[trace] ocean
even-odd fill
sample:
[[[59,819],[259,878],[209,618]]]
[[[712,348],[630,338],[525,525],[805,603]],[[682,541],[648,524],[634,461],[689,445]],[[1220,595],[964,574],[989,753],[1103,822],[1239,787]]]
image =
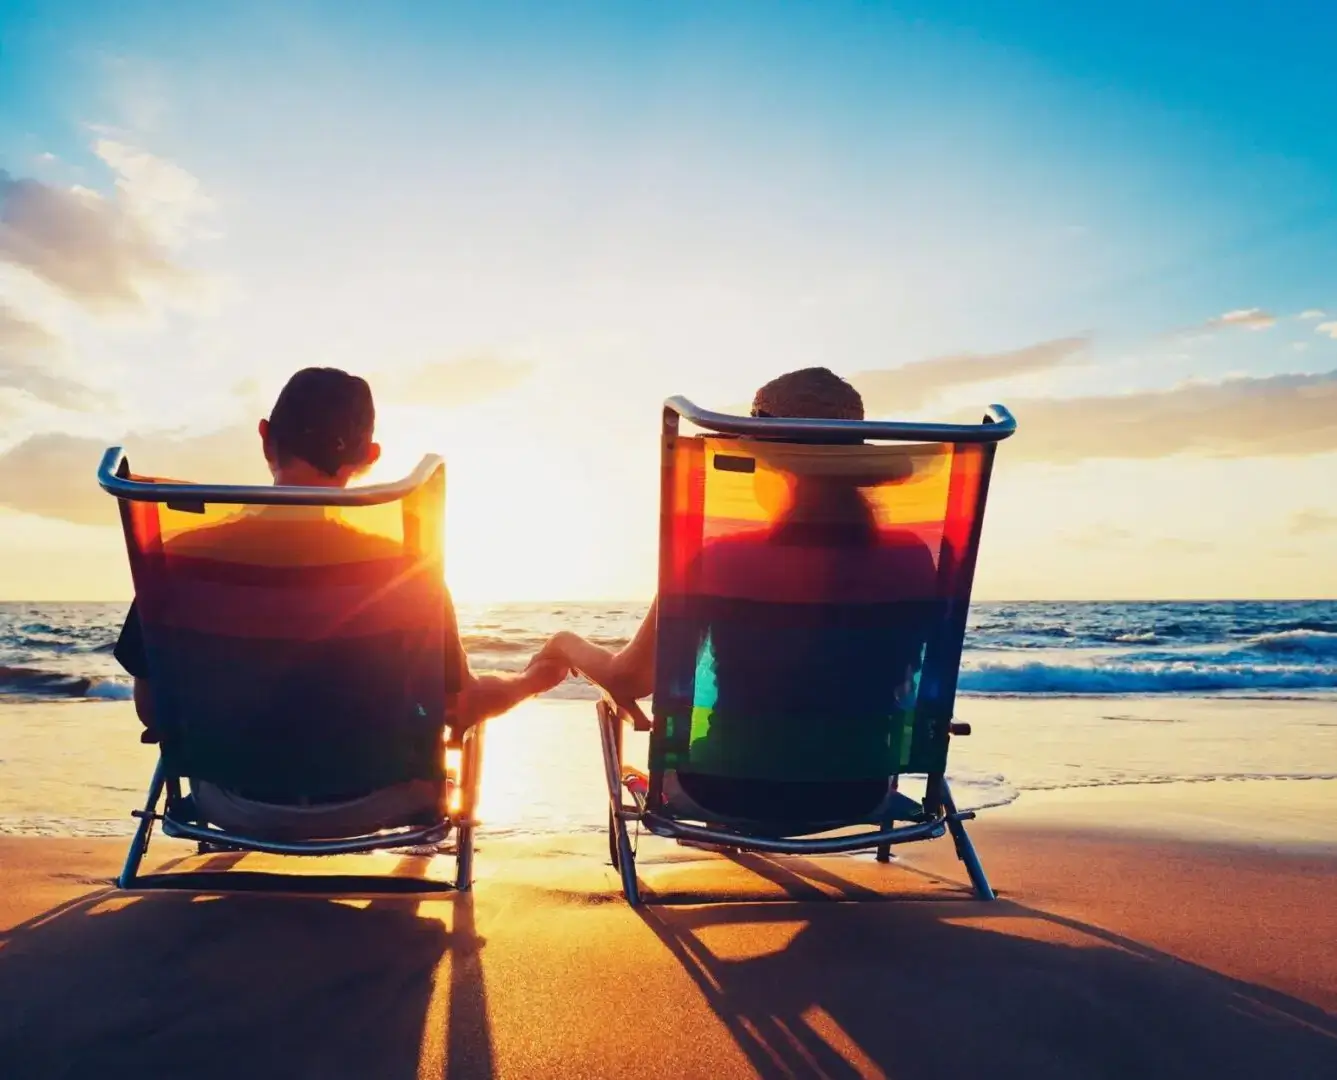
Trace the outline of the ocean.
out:
[[[1337,693],[1337,601],[1233,601],[1223,602],[1075,603],[1027,602],[977,604],[972,608],[960,685],[963,695],[1054,696],[1184,695],[1321,696]],[[130,699],[130,685],[111,652],[125,611],[123,604],[0,603],[0,701]],[[613,648],[626,643],[646,611],[643,603],[559,603],[461,607],[459,615],[466,648],[475,670],[517,670],[552,633],[566,627]],[[594,699],[593,689],[574,678],[551,693],[553,697]]]
[[[1033,791],[1077,787],[1266,779],[1331,782],[1337,808],[1337,600],[1121,603],[979,603],[972,607],[956,713],[975,727],[971,738],[953,741],[951,773],[961,803],[982,807],[1001,805]],[[142,796],[155,751],[138,743],[128,681],[111,656],[124,604],[0,603],[0,832],[94,835],[129,831],[129,811]],[[572,678],[545,697],[489,724],[482,813],[493,831],[530,833],[603,828],[605,806],[590,687]],[[562,603],[460,607],[465,646],[476,670],[518,670],[552,632],[567,627],[612,647],[627,641],[646,609],[643,603]],[[631,740],[628,755],[644,754],[643,740]]]

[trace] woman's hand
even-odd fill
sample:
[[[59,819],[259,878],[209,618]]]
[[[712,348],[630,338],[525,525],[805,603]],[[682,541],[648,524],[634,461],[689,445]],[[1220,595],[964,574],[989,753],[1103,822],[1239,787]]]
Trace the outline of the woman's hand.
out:
[[[545,657],[541,651],[532,658],[522,674],[527,689],[532,694],[540,694],[552,689],[565,680],[570,673],[570,668],[566,663],[555,657]]]

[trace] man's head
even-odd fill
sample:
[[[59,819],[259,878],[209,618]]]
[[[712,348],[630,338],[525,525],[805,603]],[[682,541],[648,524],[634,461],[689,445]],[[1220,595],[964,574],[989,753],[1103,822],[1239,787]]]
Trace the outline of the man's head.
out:
[[[767,383],[756,392],[752,406],[752,416],[757,417],[821,419],[862,421],[865,417],[862,397],[853,386],[824,367],[814,367],[786,373]]]
[[[380,455],[380,446],[373,441],[375,408],[367,381],[334,368],[306,368],[293,375],[282,390],[268,418],[258,424],[265,455],[277,483],[288,485],[319,485],[342,486],[373,465]]]

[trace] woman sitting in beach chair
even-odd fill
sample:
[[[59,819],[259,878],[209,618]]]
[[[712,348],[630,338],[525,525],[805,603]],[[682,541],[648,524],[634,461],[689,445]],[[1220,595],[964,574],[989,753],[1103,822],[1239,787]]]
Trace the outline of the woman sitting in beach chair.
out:
[[[885,860],[890,844],[951,831],[981,895],[989,895],[944,777],[948,733],[968,731],[950,721],[985,492],[995,444],[1015,428],[1000,406],[980,426],[864,423],[862,401],[854,388],[823,368],[784,374],[759,390],[748,418],[706,412],[677,397],[665,404],[659,594],[629,646],[613,653],[566,632],[555,636],[540,654],[568,664],[604,688],[608,696],[600,712],[610,789],[612,851],[629,898],[637,895],[625,823],[636,819],[661,836],[795,854],[875,847]],[[642,776],[621,763],[621,717],[650,732],[650,773]],[[897,787],[901,774],[927,774],[924,802],[910,800]],[[860,825],[875,827],[858,834],[819,839],[816,835]],[[653,691],[653,722],[645,719],[635,701]],[[715,434],[680,436],[679,417]],[[624,783],[636,800],[630,808],[620,798]]]
[[[286,385],[258,434],[276,488],[231,491],[132,480],[123,474],[108,487],[120,494],[137,593],[114,653],[135,680],[134,698],[147,742],[163,742],[164,755],[189,770],[191,799],[177,801],[175,813],[251,839],[278,841],[363,836],[408,822],[441,822],[444,811],[443,730],[454,737],[562,680],[567,669],[545,659],[516,674],[474,675],[468,666],[443,578],[441,543],[443,479],[440,463],[393,492],[347,486],[378,460],[372,395],[366,381],[332,368],[300,370]]]
[[[709,656],[717,677],[712,725],[693,745],[693,760],[701,770],[678,774],[684,789],[705,807],[730,815],[841,819],[870,810],[886,796],[887,783],[877,743],[885,738],[885,716],[912,684],[926,629],[915,604],[904,605],[897,619],[876,623],[872,633],[862,632],[857,615],[868,581],[893,580],[900,596],[912,595],[932,605],[936,568],[929,547],[914,531],[879,531],[874,513],[859,486],[886,482],[888,475],[823,474],[821,460],[792,455],[778,444],[769,449],[772,463],[788,470],[796,481],[792,491],[774,484],[775,473],[765,473],[758,495],[773,513],[770,521],[706,542],[692,570],[700,579],[699,623],[710,626]],[[760,740],[751,725],[787,712],[812,715],[816,709],[861,727],[872,774],[861,782],[725,780],[709,763],[726,760]],[[575,669],[625,704],[649,695],[654,688],[658,603],[656,599],[629,645],[616,653],[565,631],[554,636],[541,653]],[[756,391],[752,416],[863,421],[865,408],[857,389],[825,368],[811,368],[784,374]],[[802,605],[804,592],[829,600],[817,619],[749,619],[746,598],[767,598],[769,615],[787,597]],[[839,604],[841,581],[850,583],[854,608]],[[803,672],[801,680],[776,679],[776,671]],[[813,753],[829,744],[814,730]]]

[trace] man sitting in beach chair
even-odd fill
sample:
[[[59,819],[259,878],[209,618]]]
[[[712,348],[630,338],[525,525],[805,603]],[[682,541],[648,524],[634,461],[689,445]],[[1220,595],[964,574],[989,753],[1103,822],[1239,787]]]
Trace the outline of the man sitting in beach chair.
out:
[[[364,380],[333,368],[311,368],[297,372],[282,390],[269,417],[259,422],[260,445],[277,487],[342,489],[376,462],[381,450],[373,438],[375,411],[370,388]],[[337,590],[341,574],[351,585],[359,567],[397,564],[404,555],[403,545],[388,536],[356,527],[324,506],[279,505],[248,508],[219,522],[161,537],[165,555],[220,567],[217,573],[226,579],[228,566],[312,559],[331,567],[331,583]],[[272,793],[229,789],[202,779],[191,779],[192,794],[200,819],[248,836],[286,838],[362,835],[418,817],[427,820],[441,812],[442,785],[427,779],[406,780],[375,791],[322,792],[315,799],[275,799]],[[555,661],[534,662],[520,673],[476,675],[469,670],[446,587],[437,581],[425,591],[401,589],[405,606],[424,596],[445,605],[442,665],[449,694],[438,730],[450,723],[456,734],[560,682],[567,670]],[[116,658],[134,679],[134,698],[146,742],[159,742],[154,703],[154,674],[136,601],[130,610],[115,649]],[[258,678],[258,670],[273,665],[277,643],[260,637],[245,645],[236,635],[226,638],[237,670],[199,672],[199,678],[236,682]],[[372,698],[328,722],[379,724],[378,702]],[[367,665],[366,693],[375,694],[377,657],[348,655],[347,663]],[[335,611],[331,618],[351,620],[359,613]],[[316,755],[322,749],[315,745],[294,752]],[[236,717],[238,732],[248,718]]]
[[[636,882],[625,826],[630,819],[679,840],[778,852],[811,853],[875,847],[884,860],[891,844],[951,832],[981,896],[990,895],[944,777],[948,735],[969,730],[952,722],[952,706],[993,445],[1015,428],[1000,406],[980,426],[866,423],[858,391],[824,368],[783,375],[758,391],[750,418],[708,413],[679,398],[665,403],[659,595],[631,643],[616,654],[566,632],[555,636],[540,654],[569,665],[607,690],[600,712],[612,806],[610,839],[628,897],[636,901]],[[620,713],[650,732],[650,774],[645,777],[622,765]],[[898,791],[902,774],[928,775],[922,805]],[[646,721],[635,700],[654,692],[654,721]],[[679,435],[679,416],[715,435]],[[863,825],[873,830],[831,838],[816,835]],[[620,801],[624,784],[636,799],[630,809]]]

